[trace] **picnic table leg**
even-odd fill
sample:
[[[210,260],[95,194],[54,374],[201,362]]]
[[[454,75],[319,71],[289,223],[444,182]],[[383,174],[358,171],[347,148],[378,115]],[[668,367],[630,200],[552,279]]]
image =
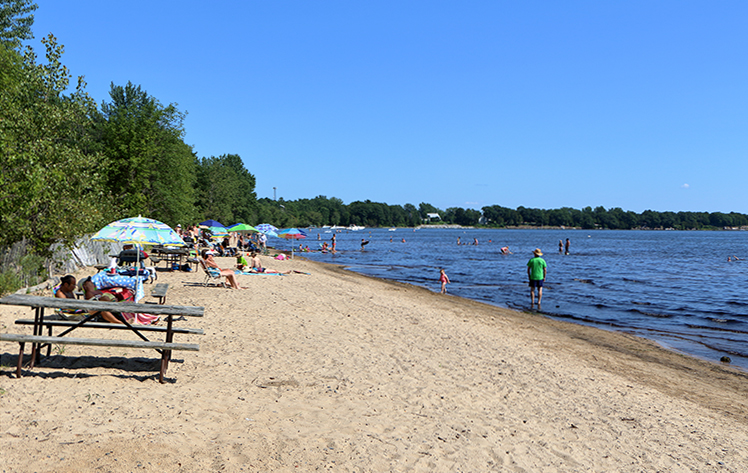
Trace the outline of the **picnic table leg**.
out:
[[[171,350],[164,350],[162,353],[161,364],[159,378],[159,383],[164,384],[164,378],[168,365],[171,353]]]
[[[45,356],[49,357],[51,354],[51,345],[52,345],[51,343],[47,345],[47,355]],[[48,331],[48,336],[52,336],[53,328],[50,324],[48,327],[47,325]]]
[[[18,357],[16,374],[19,379],[22,377],[22,365],[23,357],[25,342],[19,342],[20,347],[19,351],[19,355]]]
[[[42,324],[43,316],[43,307],[35,307],[35,313],[33,335],[42,335],[43,328]],[[40,362],[40,344],[36,343],[32,343],[30,366],[30,369],[33,369],[35,362]]]
[[[173,330],[172,325],[173,317],[170,313],[167,317],[167,326],[166,339],[166,343],[172,343],[173,341]],[[170,361],[171,350],[169,350],[168,353],[168,358]]]
[[[164,376],[168,367],[168,364],[170,360],[172,350],[163,350],[162,354],[160,374],[159,375],[159,381],[162,385],[164,382]],[[173,332],[172,327],[173,317],[170,313],[167,317],[167,322],[166,343],[173,343]]]

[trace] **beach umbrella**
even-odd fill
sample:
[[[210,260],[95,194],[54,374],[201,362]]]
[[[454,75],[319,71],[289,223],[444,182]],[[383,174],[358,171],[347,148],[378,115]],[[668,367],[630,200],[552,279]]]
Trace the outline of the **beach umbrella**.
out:
[[[213,238],[221,238],[227,236],[228,236],[228,231],[225,227],[221,226],[211,226],[207,228],[211,231],[211,233]]]
[[[127,244],[135,244],[138,248],[136,262],[136,268],[139,267],[140,248],[145,245],[187,246],[181,238],[171,227],[159,221],[139,216],[137,217],[127,218],[115,221],[107,225],[91,237],[92,240],[116,242]],[[136,294],[142,294],[142,282],[140,276],[137,279]]]
[[[285,229],[277,232],[277,236],[280,238],[297,240],[306,238],[306,232],[301,231],[297,228],[288,228],[290,229]],[[293,258],[294,249],[292,245],[291,249],[292,253]]]
[[[232,232],[236,232],[245,234],[255,232],[259,232],[259,230],[253,226],[242,223],[238,223],[232,226],[227,227],[227,231]]]
[[[307,234],[303,231],[296,228],[290,228],[282,230],[276,232],[278,237],[286,239],[302,239],[306,238]]]
[[[145,245],[187,246],[180,236],[169,226],[159,221],[139,216],[135,217],[122,219],[108,224],[91,237],[92,240],[118,242],[126,244]]]
[[[220,222],[210,219],[203,222],[199,223],[199,226],[212,227],[225,227]]]
[[[272,225],[268,224],[261,224],[254,227],[260,232],[264,234],[277,237],[277,231],[280,230],[276,227]]]

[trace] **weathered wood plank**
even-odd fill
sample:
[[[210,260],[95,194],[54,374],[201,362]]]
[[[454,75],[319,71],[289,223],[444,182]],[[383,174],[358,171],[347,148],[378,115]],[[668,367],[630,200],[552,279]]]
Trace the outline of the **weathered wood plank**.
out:
[[[11,294],[0,299],[0,304],[34,307],[55,308],[74,310],[80,309],[85,311],[94,312],[101,311],[146,313],[158,315],[179,315],[199,317],[204,316],[204,307],[159,305],[124,302],[108,302],[85,300],[66,299],[20,294]]]
[[[168,291],[169,285],[168,283],[157,283],[151,293],[152,297],[165,297]]]
[[[128,330],[130,328],[123,324],[117,324],[102,322],[88,322],[79,328],[113,329]],[[45,326],[70,327],[77,325],[79,321],[59,320],[49,320],[45,319],[42,324]],[[201,329],[176,327],[172,327],[173,333],[203,335],[204,331]],[[158,326],[133,325],[139,331],[166,332],[168,327]],[[22,325],[34,325],[34,319],[20,319],[15,321],[15,324]]]
[[[174,350],[199,351],[199,344],[194,344],[155,342],[148,342],[136,340],[121,340],[99,339],[75,338],[71,337],[39,336],[28,335],[9,333],[0,334],[0,341],[15,342],[37,343],[46,344],[98,346],[106,346],[118,348],[136,348],[153,349]]]

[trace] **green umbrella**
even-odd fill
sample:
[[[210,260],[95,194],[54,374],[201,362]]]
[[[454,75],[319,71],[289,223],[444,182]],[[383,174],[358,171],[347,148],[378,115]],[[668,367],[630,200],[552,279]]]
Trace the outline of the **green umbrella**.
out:
[[[236,232],[245,234],[255,232],[259,232],[258,229],[250,225],[242,223],[238,223],[234,225],[229,227],[228,226],[226,230],[230,232]]]

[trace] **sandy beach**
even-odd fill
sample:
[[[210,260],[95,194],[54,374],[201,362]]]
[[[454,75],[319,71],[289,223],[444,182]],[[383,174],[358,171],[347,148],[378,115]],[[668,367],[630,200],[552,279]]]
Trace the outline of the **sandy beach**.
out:
[[[646,340],[438,294],[438,274],[434,274],[434,291],[359,275],[334,266],[302,260],[278,261],[266,259],[267,266],[281,270],[293,269],[310,274],[237,276],[246,291],[202,286],[203,273],[159,273],[159,282],[170,283],[167,304],[205,306],[205,317],[178,321],[177,326],[202,328],[206,335],[177,335],[176,342],[200,343],[200,352],[175,352],[164,385],[157,383],[158,356],[154,351],[68,346],[19,379],[14,378],[18,344],[0,343],[0,472],[131,472],[279,471],[566,472],[586,471],[653,472],[748,472],[748,373],[665,350]],[[13,324],[16,319],[31,317],[30,309],[0,306],[0,331],[31,334],[31,328]],[[123,331],[89,330],[88,335],[98,338],[127,338]],[[222,267],[230,267],[233,259],[218,258]]]

